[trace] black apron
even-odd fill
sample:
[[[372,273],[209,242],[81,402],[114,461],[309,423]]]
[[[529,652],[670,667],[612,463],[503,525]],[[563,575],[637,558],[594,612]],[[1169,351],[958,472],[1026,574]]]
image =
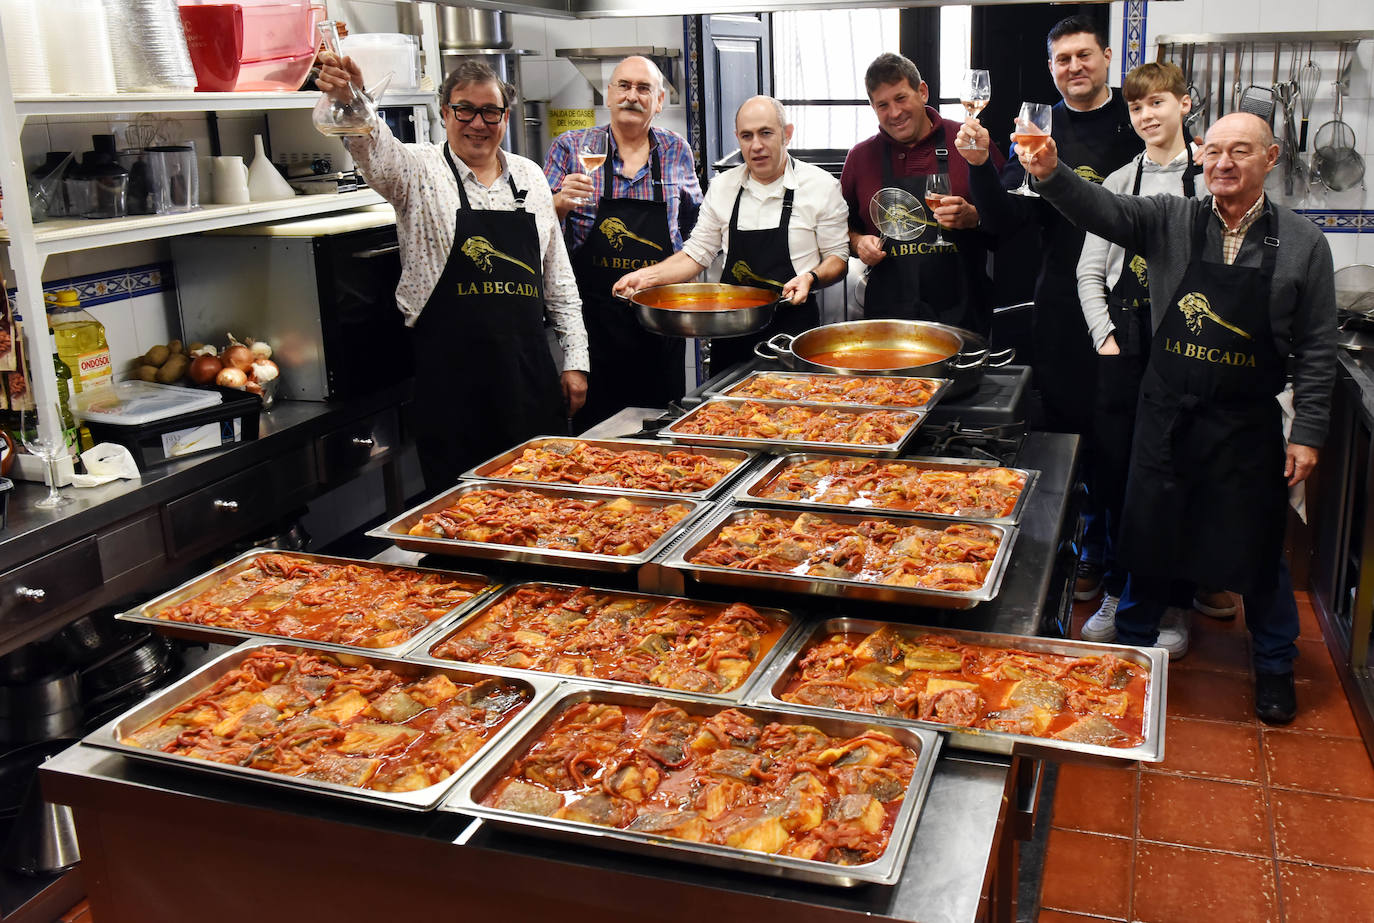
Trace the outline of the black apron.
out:
[[[957,239],[961,232],[944,230],[946,245],[937,247],[932,242],[936,237],[935,218],[924,210],[924,194],[928,178],[924,175],[897,177],[892,168],[893,149],[884,137],[884,165],[883,186],[900,188],[914,195],[922,204],[922,216],[930,221],[917,238],[907,241],[888,240],[885,245],[886,257],[869,271],[863,306],[864,318],[895,318],[932,321],[958,327],[972,328],[976,325],[986,334],[988,324],[978,324],[967,305],[968,295]],[[937,172],[948,174],[949,151],[942,146],[936,149]]]
[[[1121,538],[1121,560],[1131,573],[1177,579],[1249,593],[1270,588],[1283,542],[1287,490],[1283,473],[1285,453],[1277,395],[1284,385],[1284,360],[1274,345],[1269,317],[1269,295],[1279,241],[1271,235],[1276,222],[1272,212],[1255,223],[1248,233],[1261,235],[1263,255],[1260,269],[1203,261],[1211,208],[1200,208],[1193,228],[1192,259],[1153,338],[1141,390]]]
[[[683,394],[685,375],[685,340],[648,332],[638,323],[629,304],[610,294],[616,281],[630,271],[659,262],[673,253],[658,152],[655,146],[650,150],[654,200],[611,198],[614,152],[610,151],[604,166],[603,191],[587,238],[572,255],[572,266],[578,281],[589,342],[591,371],[586,403],[573,422],[576,432],[591,427],[627,406],[663,407]]]
[[[728,228],[729,242],[720,282],[765,288],[779,294],[787,282],[797,275],[791,259],[788,234],[795,193],[793,187],[785,190],[779,224],[776,228],[743,231],[737,228],[743,189],[742,182],[732,210]],[[749,336],[711,340],[712,373],[716,374],[730,366],[753,358],[755,344],[781,332],[799,334],[820,325],[816,296],[813,291],[802,305],[781,304],[777,307],[772,323],[762,331]]]
[[[525,195],[508,176],[516,210],[472,210],[457,168],[446,145],[443,152],[458,184],[460,207],[456,214],[453,246],[440,278],[414,326],[416,370],[414,409],[417,447],[427,490],[434,492],[450,488],[463,470],[531,437],[567,431],[560,380],[545,337],[541,252],[534,214],[524,210]]]

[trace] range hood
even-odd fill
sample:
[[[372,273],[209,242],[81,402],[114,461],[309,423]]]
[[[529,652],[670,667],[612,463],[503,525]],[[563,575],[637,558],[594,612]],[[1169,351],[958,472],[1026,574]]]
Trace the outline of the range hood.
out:
[[[503,0],[497,3],[490,0],[462,0],[458,2],[438,1],[440,5],[469,7],[559,18],[599,18],[661,16],[666,13],[660,0]],[[740,14],[794,10],[828,10],[836,8],[835,0],[684,0],[672,9],[671,15],[725,14]],[[846,0],[843,8],[860,8],[925,7],[967,4],[959,0]],[[1029,2],[1034,0],[970,0],[975,5],[1006,5]]]

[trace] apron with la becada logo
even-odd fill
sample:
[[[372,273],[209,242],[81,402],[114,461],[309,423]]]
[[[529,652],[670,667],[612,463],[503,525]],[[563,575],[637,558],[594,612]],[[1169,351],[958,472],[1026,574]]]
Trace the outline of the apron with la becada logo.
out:
[[[934,216],[924,207],[924,195],[928,179],[925,175],[897,177],[892,168],[893,148],[885,139],[883,187],[896,187],[911,193],[921,202],[922,231],[916,238],[908,241],[886,240],[884,248],[888,256],[870,269],[863,302],[864,318],[895,318],[930,321],[986,332],[988,324],[976,317],[976,307],[967,303],[974,296],[966,282],[958,245],[954,239],[961,232],[944,230],[945,246],[935,246],[936,230]],[[936,149],[937,172],[948,174],[949,151],[942,146]]]
[[[740,230],[737,223],[744,189],[743,181],[734,203],[728,227],[729,244],[719,282],[764,288],[779,294],[785,284],[797,275],[791,257],[788,236],[796,189],[789,188],[785,190],[778,227],[768,229]],[[798,306],[784,303],[777,306],[772,323],[763,330],[749,336],[712,340],[712,372],[719,372],[734,364],[754,358],[754,344],[782,332],[798,334],[820,325],[816,294],[813,290],[807,300]]]
[[[414,404],[417,446],[429,491],[450,487],[463,470],[531,437],[566,432],[561,383],[545,335],[541,251],[535,216],[524,209],[525,194],[507,177],[516,204],[513,211],[472,209],[458,170],[446,146],[443,152],[458,184],[460,207],[456,212],[453,245],[440,278],[414,326],[416,372]]]
[[[1200,208],[1193,228],[1192,259],[1153,338],[1140,396],[1122,527],[1120,559],[1131,572],[1224,587],[1244,593],[1260,590],[1273,578],[1283,541],[1287,489],[1283,474],[1285,453],[1277,395],[1284,385],[1283,358],[1274,345],[1270,323],[1269,296],[1279,242],[1271,233],[1277,221],[1271,210],[1248,233],[1260,235],[1263,254],[1260,268],[1203,261],[1208,223],[1214,219],[1210,206]]]
[[[616,281],[630,271],[660,262],[674,252],[657,148],[651,145],[651,170],[655,197],[651,200],[611,197],[614,153],[609,154],[604,165],[603,189],[590,230],[581,246],[572,254],[572,264],[581,294],[592,368],[586,403],[573,422],[577,431],[593,426],[626,406],[663,407],[683,394],[685,378],[685,339],[662,336],[642,328],[629,304],[610,294]]]

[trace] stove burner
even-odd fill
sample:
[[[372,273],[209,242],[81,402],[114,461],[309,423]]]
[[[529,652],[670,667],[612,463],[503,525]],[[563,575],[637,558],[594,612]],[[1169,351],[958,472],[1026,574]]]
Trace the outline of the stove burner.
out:
[[[1012,462],[1019,451],[1025,434],[1024,422],[977,427],[965,426],[957,420],[946,424],[927,424],[918,432],[908,454],[925,454],[945,457],[964,458],[1008,464]]]

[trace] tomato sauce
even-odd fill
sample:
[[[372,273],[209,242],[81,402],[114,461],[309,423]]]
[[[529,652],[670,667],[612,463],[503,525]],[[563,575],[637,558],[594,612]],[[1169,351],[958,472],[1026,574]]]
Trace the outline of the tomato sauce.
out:
[[[850,369],[877,370],[912,368],[936,363],[948,358],[948,354],[933,351],[904,348],[869,347],[850,347],[837,350],[806,355],[801,358],[818,365]]]

